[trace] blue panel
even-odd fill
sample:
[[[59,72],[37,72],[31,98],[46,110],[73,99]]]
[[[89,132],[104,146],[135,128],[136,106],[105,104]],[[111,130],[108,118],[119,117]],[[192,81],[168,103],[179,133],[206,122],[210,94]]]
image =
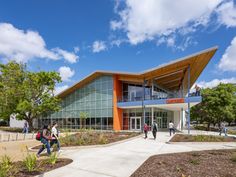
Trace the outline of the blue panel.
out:
[[[130,102],[118,102],[118,107],[127,107],[142,106],[142,101],[134,101]],[[144,102],[143,102],[145,106],[151,105],[155,105],[166,104],[167,99],[159,99],[157,100],[144,100]],[[190,102],[191,103],[196,102],[200,102],[202,101],[202,97],[200,96],[194,96],[196,97],[191,97],[187,98],[189,97],[184,98],[186,104],[187,102],[188,104],[188,99]]]
[[[185,103],[188,103],[188,99],[190,102],[201,102],[202,101],[202,97],[200,96],[195,96],[193,97],[188,97],[190,98],[186,97],[185,99]]]

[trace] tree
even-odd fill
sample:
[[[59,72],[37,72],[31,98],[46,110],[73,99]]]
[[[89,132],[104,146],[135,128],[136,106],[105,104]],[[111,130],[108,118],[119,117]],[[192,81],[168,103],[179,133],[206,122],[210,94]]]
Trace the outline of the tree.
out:
[[[81,128],[83,128],[86,122],[86,120],[88,117],[88,113],[86,112],[80,112],[80,122]]]
[[[1,108],[8,108],[6,109],[1,109],[1,114],[7,120],[11,114],[15,114],[17,119],[21,120],[23,119],[29,122],[29,126],[33,128],[33,120],[39,118],[44,114],[53,111],[58,111],[60,108],[59,104],[60,100],[54,96],[54,91],[56,83],[60,82],[61,80],[59,73],[55,72],[47,72],[43,71],[37,72],[33,72],[27,71],[25,65],[14,62],[10,62],[7,64],[1,66],[2,70],[0,72],[2,73],[1,76],[0,100],[6,100]],[[10,74],[11,78],[10,77],[6,74]],[[6,93],[2,92],[6,91]]]
[[[1,64],[0,67],[0,117],[8,121],[9,121],[10,115],[12,114],[20,100],[22,96],[22,89],[21,87],[25,77],[25,72],[26,65],[22,64],[19,64],[15,62],[9,62],[9,63],[5,65]]]
[[[210,123],[211,124],[217,125],[216,124],[220,125],[220,122],[225,121],[226,121],[230,124],[233,120],[235,115],[234,110],[235,110],[233,106],[235,98],[236,87],[232,84],[220,84],[216,87],[212,89],[208,88],[202,90],[202,102],[196,106],[191,109],[191,116],[195,118],[195,119],[199,118],[208,124],[208,128],[210,127]]]

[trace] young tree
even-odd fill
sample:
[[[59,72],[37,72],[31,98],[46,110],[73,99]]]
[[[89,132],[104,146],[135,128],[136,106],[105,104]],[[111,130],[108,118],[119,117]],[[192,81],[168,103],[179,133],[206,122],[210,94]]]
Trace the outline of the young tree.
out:
[[[80,112],[80,124],[82,129],[86,123],[86,119],[88,118],[88,113],[86,112]]]
[[[52,111],[58,111],[60,107],[59,108],[59,104],[60,100],[56,97],[55,98],[53,93],[55,88],[55,84],[61,81],[60,75],[56,72],[46,72],[42,71],[38,72],[30,72],[26,70],[26,66],[15,62],[11,62],[3,66],[2,65],[3,70],[1,70],[1,84],[0,100],[6,100],[1,108],[8,108],[6,109],[1,109],[1,115],[5,115],[3,116],[8,119],[11,114],[15,114],[17,119],[21,120],[23,119],[28,121],[30,127],[33,128],[33,120],[39,118],[43,114]],[[17,69],[17,75],[12,67]],[[11,79],[9,75],[8,77],[7,74],[11,74]],[[3,91],[8,91],[5,93],[1,92]]]

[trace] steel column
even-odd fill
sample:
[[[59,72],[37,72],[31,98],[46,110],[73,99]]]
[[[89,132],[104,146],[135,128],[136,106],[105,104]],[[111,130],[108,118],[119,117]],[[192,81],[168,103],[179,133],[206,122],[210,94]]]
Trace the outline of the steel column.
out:
[[[190,134],[190,104],[189,100],[190,94],[190,65],[188,65],[188,134]]]

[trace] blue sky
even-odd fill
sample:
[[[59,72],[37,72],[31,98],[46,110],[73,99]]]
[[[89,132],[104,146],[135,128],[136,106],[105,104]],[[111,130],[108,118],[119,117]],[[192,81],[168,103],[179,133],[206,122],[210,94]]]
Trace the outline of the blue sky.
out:
[[[185,56],[216,45],[220,48],[205,70],[197,81],[202,87],[211,87],[216,85],[220,82],[236,82],[236,2],[232,0],[201,0],[197,1],[181,0],[174,2],[170,0],[148,0],[144,1],[134,0],[92,0],[80,1],[72,0],[48,1],[44,0],[38,1],[32,1],[28,0],[20,1],[15,1],[11,0],[5,1],[0,0],[0,61],[4,63],[12,59],[22,62],[27,62],[30,69],[35,71],[42,70],[54,70],[60,72],[64,81],[57,87],[60,91],[78,81],[92,72],[96,70],[108,70],[136,72],[151,68],[174,59]]]

